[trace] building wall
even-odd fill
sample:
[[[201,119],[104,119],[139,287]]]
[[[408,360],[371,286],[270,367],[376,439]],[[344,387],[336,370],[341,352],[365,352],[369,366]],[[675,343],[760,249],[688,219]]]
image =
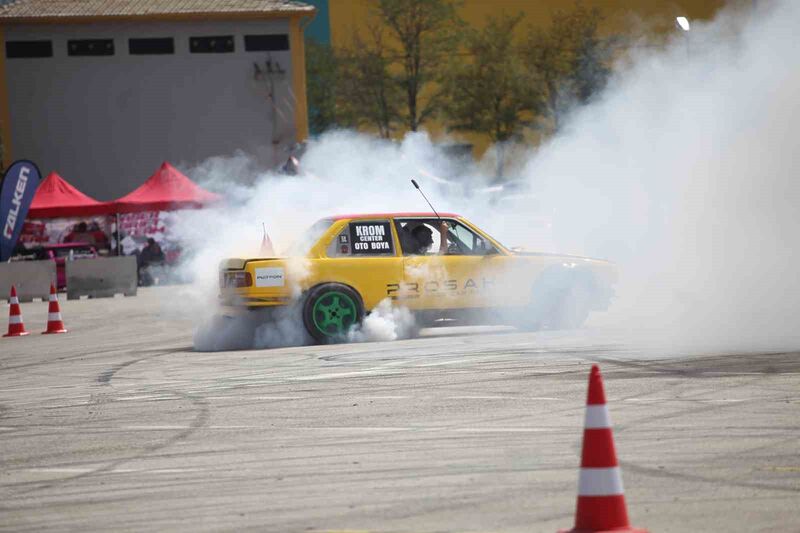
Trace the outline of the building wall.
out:
[[[583,6],[600,8],[607,17],[605,30],[611,32],[626,31],[630,32],[671,31],[675,29],[675,16],[685,16],[691,19],[709,19],[728,1],[721,0],[582,0]],[[488,16],[495,16],[505,12],[509,14],[523,13],[525,17],[521,32],[528,22],[536,26],[544,26],[549,23],[555,11],[570,11],[575,4],[575,0],[464,0],[459,14],[466,22],[475,27],[481,27]],[[337,0],[329,2],[330,8],[331,43],[335,46],[347,46],[354,30],[364,31],[367,27],[370,12],[375,10],[376,0]]]
[[[314,6],[316,10],[315,16],[306,28],[304,33],[306,39],[312,39],[319,43],[325,43],[330,44],[331,36],[331,31],[329,15],[330,15],[330,6],[328,0],[302,0],[307,4]]]
[[[244,34],[290,34],[289,19],[270,19],[259,21],[223,21],[193,22],[164,21],[18,25],[4,28],[5,41],[48,39],[53,41],[53,58],[5,58],[5,70],[13,158],[34,160],[44,173],[55,170],[87,194],[103,200],[113,199],[133,190],[165,160],[187,168],[214,155],[230,155],[240,149],[255,156],[263,165],[276,166],[287,158],[287,149],[297,138],[295,110],[297,98],[291,88],[293,76],[290,51],[257,52],[245,51]],[[67,56],[68,39],[114,39],[114,56],[81,57]],[[128,38],[174,37],[175,53],[168,55],[129,55]],[[235,53],[189,53],[189,37],[234,35]],[[286,72],[272,77],[276,106],[270,105],[270,77],[265,74],[268,56]]]

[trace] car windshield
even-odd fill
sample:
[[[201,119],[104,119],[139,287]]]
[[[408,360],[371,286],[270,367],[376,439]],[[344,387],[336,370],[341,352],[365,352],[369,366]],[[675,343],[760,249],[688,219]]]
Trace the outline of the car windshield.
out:
[[[319,239],[322,235],[334,222],[334,218],[326,218],[318,221],[306,230],[288,249],[286,255],[291,257],[306,256],[310,249]]]
[[[497,239],[492,235],[488,233],[485,229],[481,228],[480,230],[485,236],[494,241],[494,243],[499,244],[500,247],[506,249],[506,250],[510,250],[510,248],[503,243]]]

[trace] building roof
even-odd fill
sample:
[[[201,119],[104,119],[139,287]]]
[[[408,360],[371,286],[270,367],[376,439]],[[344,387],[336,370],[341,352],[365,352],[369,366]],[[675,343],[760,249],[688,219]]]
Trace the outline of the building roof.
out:
[[[171,16],[175,17],[205,15],[255,15],[253,16],[311,14],[316,10],[313,6],[302,2],[290,0],[16,0],[4,5],[0,3],[0,21],[18,20],[29,21],[61,19],[66,20],[78,18],[146,18],[162,16]]]

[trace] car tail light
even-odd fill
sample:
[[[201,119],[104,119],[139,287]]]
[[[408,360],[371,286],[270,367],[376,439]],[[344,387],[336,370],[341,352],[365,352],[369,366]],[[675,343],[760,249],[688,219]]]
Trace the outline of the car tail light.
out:
[[[252,276],[249,272],[241,271],[229,271],[222,274],[221,284],[223,288],[234,287],[245,287],[252,286]]]

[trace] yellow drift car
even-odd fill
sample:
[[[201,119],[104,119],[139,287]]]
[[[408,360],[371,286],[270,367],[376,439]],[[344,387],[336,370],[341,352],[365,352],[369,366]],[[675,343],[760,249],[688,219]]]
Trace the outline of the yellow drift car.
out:
[[[286,309],[295,304],[309,334],[320,343],[342,340],[382,301],[387,299],[412,311],[419,327],[471,324],[506,324],[529,329],[558,329],[580,327],[592,310],[605,310],[609,304],[616,275],[614,266],[607,261],[564,255],[516,252],[507,248],[458,214],[445,213],[386,213],[338,216],[322,219],[312,226],[301,240],[299,248],[285,258],[231,258],[222,262],[220,276],[222,305],[252,309]]]

